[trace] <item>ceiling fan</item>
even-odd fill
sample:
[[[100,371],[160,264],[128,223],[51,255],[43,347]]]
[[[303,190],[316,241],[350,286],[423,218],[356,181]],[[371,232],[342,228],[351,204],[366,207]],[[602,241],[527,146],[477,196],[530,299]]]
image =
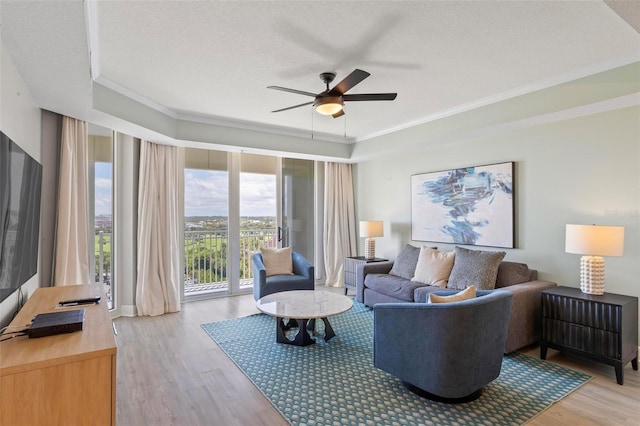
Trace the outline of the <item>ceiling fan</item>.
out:
[[[370,76],[370,73],[356,68],[354,71],[331,89],[329,89],[329,84],[335,79],[336,74],[332,72],[324,72],[319,75],[321,79],[326,85],[326,90],[320,93],[316,94],[309,92],[277,86],[268,86],[269,89],[279,90],[313,97],[314,101],[276,110],[271,112],[279,112],[313,104],[317,112],[324,115],[330,115],[336,118],[345,114],[343,108],[344,102],[359,101],[390,101],[396,99],[397,93],[354,94],[346,94],[346,92],[365,79]]]

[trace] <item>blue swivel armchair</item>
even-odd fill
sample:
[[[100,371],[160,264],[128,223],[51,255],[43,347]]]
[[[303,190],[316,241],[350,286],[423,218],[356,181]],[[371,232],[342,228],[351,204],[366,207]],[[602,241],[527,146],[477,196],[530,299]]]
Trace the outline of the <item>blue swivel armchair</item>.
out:
[[[445,402],[467,402],[480,397],[483,387],[498,377],[500,373],[507,335],[513,294],[505,290],[477,291],[478,297],[462,301],[436,304],[418,303],[379,303],[374,306],[374,365],[379,368],[401,379],[410,390],[424,397]],[[437,292],[436,294],[446,295],[454,292]]]
[[[299,253],[292,251],[292,257],[293,275],[274,275],[267,277],[266,270],[261,253],[256,253],[252,256],[253,266],[253,279],[254,299],[257,300],[266,295],[278,292],[294,290],[314,290],[314,266]]]

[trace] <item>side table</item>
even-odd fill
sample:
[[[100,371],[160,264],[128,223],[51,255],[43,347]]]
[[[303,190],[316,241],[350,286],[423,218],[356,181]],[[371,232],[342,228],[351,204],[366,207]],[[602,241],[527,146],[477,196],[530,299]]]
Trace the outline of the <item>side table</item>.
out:
[[[551,348],[614,366],[618,385],[623,385],[623,367],[631,360],[633,370],[638,370],[638,298],[634,297],[607,293],[603,295],[593,295],[582,293],[579,288],[557,287],[542,291],[542,337],[540,351],[540,359],[546,359],[547,349]]]
[[[367,263],[387,261],[389,259],[378,258],[368,259],[363,256],[358,256],[356,257],[346,257],[344,262],[345,278],[345,294],[346,296],[349,288],[355,290],[356,286],[356,273],[358,264]]]

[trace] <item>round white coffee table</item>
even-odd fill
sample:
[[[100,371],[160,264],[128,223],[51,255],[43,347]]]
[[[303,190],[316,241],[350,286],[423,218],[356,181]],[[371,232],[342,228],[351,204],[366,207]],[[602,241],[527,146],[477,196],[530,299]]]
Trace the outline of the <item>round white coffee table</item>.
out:
[[[276,317],[276,342],[301,346],[305,346],[315,343],[314,338],[323,336],[316,336],[315,327],[315,320],[320,319],[325,323],[324,342],[336,336],[327,318],[327,317],[347,311],[354,305],[351,298],[333,292],[309,290],[298,290],[274,293],[260,298],[256,303],[257,308],[264,313]],[[295,327],[299,328],[297,335],[292,339],[287,337],[286,332]]]

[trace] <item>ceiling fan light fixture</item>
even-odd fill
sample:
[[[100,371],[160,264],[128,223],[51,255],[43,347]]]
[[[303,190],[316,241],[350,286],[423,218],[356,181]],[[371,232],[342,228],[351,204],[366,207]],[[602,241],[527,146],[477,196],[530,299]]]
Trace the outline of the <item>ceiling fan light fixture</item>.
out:
[[[367,71],[356,69],[331,89],[329,85],[334,79],[336,74],[332,72],[325,72],[320,74],[320,78],[326,85],[326,90],[316,94],[309,92],[278,86],[267,86],[267,88],[313,97],[314,101],[304,103],[272,111],[274,113],[285,111],[306,106],[312,104],[318,113],[325,115],[330,115],[334,118],[338,118],[345,115],[344,107],[344,102],[355,101],[390,101],[395,100],[397,93],[376,93],[354,94],[345,94],[351,89],[370,75]]]
[[[343,109],[343,102],[341,97],[327,96],[329,97],[325,97],[319,98],[314,102],[314,106],[317,112],[324,115],[333,115],[339,112]]]

